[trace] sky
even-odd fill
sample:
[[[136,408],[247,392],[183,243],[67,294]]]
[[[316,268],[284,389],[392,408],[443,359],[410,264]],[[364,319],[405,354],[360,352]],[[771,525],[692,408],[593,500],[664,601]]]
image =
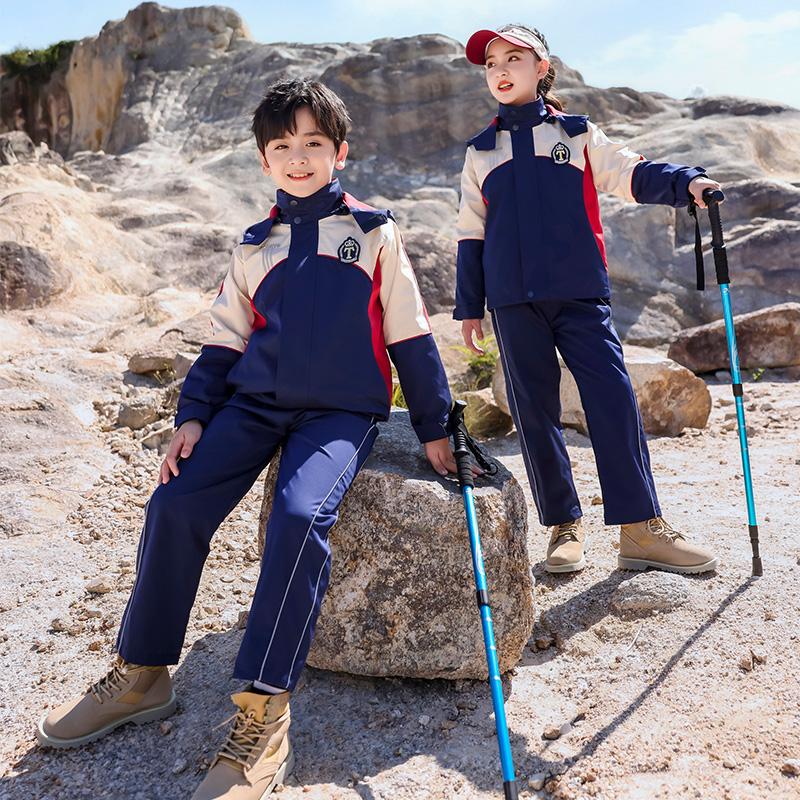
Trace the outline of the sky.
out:
[[[800,4],[795,0],[772,0],[763,7],[756,3],[728,0],[645,2],[638,0],[575,0],[561,5],[550,0],[506,0],[501,11],[488,0],[418,0],[371,2],[360,0],[297,0],[281,3],[251,0],[236,0],[230,4],[242,17],[258,42],[365,42],[384,37],[397,37],[439,32],[464,43],[474,31],[516,21],[537,27],[548,37],[551,52],[582,74],[588,84],[599,87],[626,86],[643,91],[658,91],[681,99],[692,95],[731,94],[783,102],[800,108]],[[136,0],[107,0],[89,3],[78,0],[0,0],[0,54],[21,47],[40,48],[64,39],[77,39],[97,34],[108,19],[122,19]],[[176,8],[203,4],[177,1],[164,4]]]

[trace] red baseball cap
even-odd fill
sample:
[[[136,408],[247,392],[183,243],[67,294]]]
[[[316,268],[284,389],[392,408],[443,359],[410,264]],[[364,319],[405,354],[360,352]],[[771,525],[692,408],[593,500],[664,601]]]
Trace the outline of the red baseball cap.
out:
[[[472,63],[484,66],[486,50],[489,44],[496,39],[500,38],[516,46],[532,50],[541,60],[550,61],[550,56],[547,48],[542,41],[531,32],[523,28],[512,26],[506,26],[501,31],[493,30],[481,30],[473,34],[468,41],[466,47],[466,57]]]

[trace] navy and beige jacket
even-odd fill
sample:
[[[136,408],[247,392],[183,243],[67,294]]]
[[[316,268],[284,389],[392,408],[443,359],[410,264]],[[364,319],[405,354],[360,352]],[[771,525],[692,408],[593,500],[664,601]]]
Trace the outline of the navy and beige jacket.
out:
[[[226,277],[211,310],[212,334],[187,376],[179,400],[176,426],[192,418],[206,424],[233,393],[241,393],[283,408],[345,410],[387,419],[393,394],[390,360],[395,364],[416,433],[423,443],[448,436],[449,390],[418,286],[391,212],[371,209],[342,192],[337,179],[309,197],[297,198],[280,191],[270,217],[248,229],[234,251]]]
[[[540,99],[522,106],[499,105],[499,114],[490,126],[469,141],[462,177],[455,319],[483,318],[485,304],[492,308],[537,300],[558,300],[610,297],[610,292],[597,189],[634,202],[685,206],[688,202],[687,186],[692,179],[705,173],[705,169],[648,161],[621,144],[612,141],[586,117],[555,112]]]

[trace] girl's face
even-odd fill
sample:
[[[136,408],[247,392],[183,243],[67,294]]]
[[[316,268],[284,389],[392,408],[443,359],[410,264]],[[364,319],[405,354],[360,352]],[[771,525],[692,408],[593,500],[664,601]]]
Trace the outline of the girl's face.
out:
[[[487,49],[485,66],[487,84],[493,97],[501,103],[516,106],[532,102],[538,97],[538,83],[546,74],[549,66],[547,61],[540,60],[531,49],[519,47],[499,38],[491,42]]]

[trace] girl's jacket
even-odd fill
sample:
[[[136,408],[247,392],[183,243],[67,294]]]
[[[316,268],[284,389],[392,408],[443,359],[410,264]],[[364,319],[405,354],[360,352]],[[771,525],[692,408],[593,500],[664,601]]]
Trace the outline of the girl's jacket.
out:
[[[179,399],[176,425],[193,418],[206,424],[230,396],[237,392],[280,408],[345,410],[387,419],[393,397],[390,357],[395,364],[416,433],[423,443],[448,436],[449,390],[418,286],[391,213],[367,207],[342,192],[337,179],[308,198],[295,198],[281,191],[269,218],[248,229],[235,249],[219,295],[211,309],[212,334],[187,376]]]
[[[500,105],[499,113],[490,126],[469,141],[462,175],[455,319],[483,318],[485,302],[491,308],[531,301],[610,297],[610,292],[597,189],[640,203],[660,203],[677,207],[688,205],[687,186],[692,179],[705,173],[705,169],[648,161],[622,144],[610,141],[586,116],[564,115],[538,100],[522,106]]]

